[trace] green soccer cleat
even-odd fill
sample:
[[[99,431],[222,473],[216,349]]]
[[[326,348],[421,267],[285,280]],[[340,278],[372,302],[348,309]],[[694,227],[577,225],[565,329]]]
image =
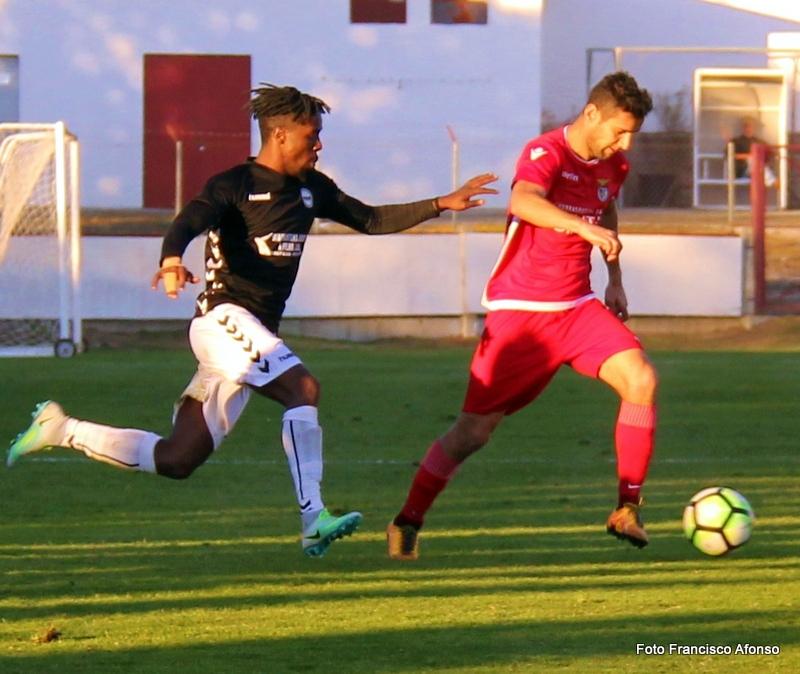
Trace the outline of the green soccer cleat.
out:
[[[48,400],[40,403],[36,406],[31,415],[33,420],[29,427],[15,438],[8,449],[6,467],[11,467],[21,456],[60,445],[63,441],[67,418],[61,406],[56,402]]]
[[[302,544],[304,553],[310,557],[322,557],[332,542],[343,537],[351,535],[355,531],[362,521],[362,514],[358,512],[351,512],[339,517],[330,514],[328,510],[324,508],[310,527],[303,532]]]

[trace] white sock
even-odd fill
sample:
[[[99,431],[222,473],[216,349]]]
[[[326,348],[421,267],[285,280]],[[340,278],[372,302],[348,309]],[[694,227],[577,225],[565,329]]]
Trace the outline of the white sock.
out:
[[[154,447],[161,437],[153,433],[136,429],[122,429],[77,419],[69,418],[66,423],[66,446],[82,451],[89,458],[107,463],[124,469],[155,473]]]
[[[282,441],[294,483],[297,500],[305,527],[315,520],[317,515],[324,507],[320,491],[323,470],[322,455],[322,430],[318,424],[317,408],[313,406],[302,406],[286,410],[283,416]]]

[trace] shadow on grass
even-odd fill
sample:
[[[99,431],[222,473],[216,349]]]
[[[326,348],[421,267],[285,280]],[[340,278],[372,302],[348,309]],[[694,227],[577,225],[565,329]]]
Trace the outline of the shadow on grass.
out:
[[[776,578],[797,576],[797,538],[785,537],[748,557],[743,550],[724,560],[703,557],[678,535],[665,535],[645,550],[635,550],[598,532],[589,536],[559,533],[531,535],[487,532],[430,540],[430,550],[416,564],[401,564],[386,559],[382,541],[351,539],[336,544],[325,560],[308,560],[301,555],[299,545],[259,540],[184,540],[117,543],[90,542],[49,546],[0,545],[0,569],[9,586],[0,601],[4,620],[43,620],[55,615],[85,617],[165,611],[219,610],[331,604],[336,602],[379,601],[401,598],[410,600],[475,598],[503,593],[551,595],[574,592],[657,592],[666,596],[690,578],[695,587],[704,586],[705,592],[730,596],[742,582],[770,582]]]
[[[93,649],[87,653],[49,652],[6,658],[3,672],[111,672],[115,671],[160,672],[415,672],[488,666],[516,668],[528,662],[532,668],[524,671],[548,671],[541,668],[586,659],[587,670],[600,658],[635,655],[636,644],[735,645],[741,641],[731,633],[731,614],[710,610],[697,613],[677,613],[667,616],[644,616],[617,618],[584,618],[500,620],[464,625],[371,629],[367,631],[349,631],[345,625],[341,633],[298,637],[242,638],[159,648],[124,648],[124,634],[114,650]],[[800,639],[793,611],[744,611],[735,618],[749,625],[745,639],[750,644],[779,645],[783,651],[796,645]],[[769,658],[745,657],[752,667]],[[772,665],[777,667],[782,656],[771,657]],[[738,658],[724,658],[728,667]],[[651,659],[653,667],[659,659]]]

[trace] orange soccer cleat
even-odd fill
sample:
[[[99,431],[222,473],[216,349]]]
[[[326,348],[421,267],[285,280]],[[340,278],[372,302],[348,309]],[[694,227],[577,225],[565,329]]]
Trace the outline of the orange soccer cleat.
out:
[[[636,547],[641,548],[645,547],[649,542],[649,538],[644,528],[640,512],[641,504],[625,503],[620,507],[613,511],[609,516],[606,524],[607,532],[612,535],[622,540],[626,540]]]

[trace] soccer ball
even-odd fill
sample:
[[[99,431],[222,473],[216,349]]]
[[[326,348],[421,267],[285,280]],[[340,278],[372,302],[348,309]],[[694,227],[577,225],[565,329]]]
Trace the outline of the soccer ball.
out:
[[[751,535],[752,525],[755,515],[749,503],[743,495],[728,487],[710,487],[702,490],[693,496],[683,515],[683,529],[686,536],[693,545],[703,553],[714,556],[724,555],[747,542]]]

